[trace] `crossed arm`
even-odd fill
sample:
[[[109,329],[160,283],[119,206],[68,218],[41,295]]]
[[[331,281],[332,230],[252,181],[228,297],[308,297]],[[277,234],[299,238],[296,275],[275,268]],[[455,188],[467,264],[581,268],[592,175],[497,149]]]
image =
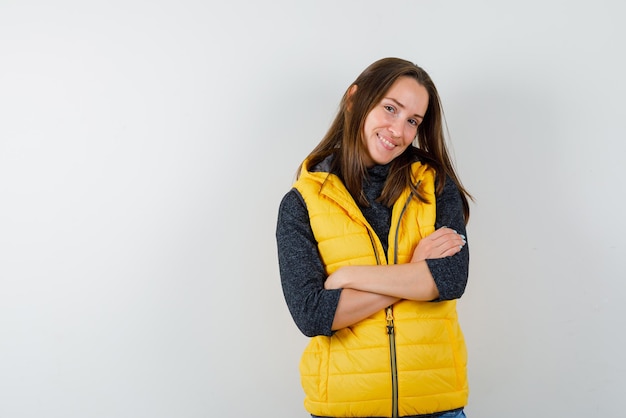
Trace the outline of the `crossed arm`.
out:
[[[445,227],[439,229],[421,240],[415,249],[410,263],[391,265],[369,266],[347,266],[340,269],[329,276],[325,283],[325,289],[343,289],[339,299],[332,326],[333,331],[349,326],[402,299],[425,301],[436,299],[439,293],[427,264],[425,260],[448,257],[458,253],[465,244],[465,238],[453,230]]]

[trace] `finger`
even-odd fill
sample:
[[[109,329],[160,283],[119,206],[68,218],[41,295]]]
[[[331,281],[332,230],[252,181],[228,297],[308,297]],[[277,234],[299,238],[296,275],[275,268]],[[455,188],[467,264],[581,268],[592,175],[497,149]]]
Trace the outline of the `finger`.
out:
[[[466,242],[465,237],[453,231],[443,235],[439,237],[434,238],[432,242],[435,247],[443,247],[446,249],[451,246],[465,245]]]
[[[456,246],[449,247],[442,253],[442,257],[446,257],[455,255],[456,254],[461,251],[463,247],[462,245],[460,245]]]
[[[441,240],[438,244],[439,244],[438,249],[443,256],[453,255],[462,250],[466,243],[465,239],[462,235],[456,234],[452,236],[445,240]]]

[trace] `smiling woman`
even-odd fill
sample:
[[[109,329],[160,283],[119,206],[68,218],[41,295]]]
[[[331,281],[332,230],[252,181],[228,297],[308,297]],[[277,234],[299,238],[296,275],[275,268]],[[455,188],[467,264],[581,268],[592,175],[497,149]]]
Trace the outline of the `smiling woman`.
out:
[[[281,280],[287,305],[296,324],[311,340],[302,357],[300,367],[307,411],[314,417],[463,417],[468,395],[465,342],[457,320],[456,301],[464,292],[468,276],[469,254],[464,233],[469,214],[468,195],[452,167],[442,132],[442,113],[436,88],[426,72],[412,63],[398,58],[384,58],[370,65],[346,90],[337,115],[326,135],[301,165],[297,180],[280,204],[276,232]]]
[[[418,125],[422,121],[428,105],[428,94],[425,88],[412,77],[401,77],[394,83],[380,103],[371,110],[365,120],[364,133],[367,148],[367,152],[364,156],[367,168],[377,165],[385,165],[404,152],[416,137]],[[351,89],[352,94],[357,88],[356,83]]]

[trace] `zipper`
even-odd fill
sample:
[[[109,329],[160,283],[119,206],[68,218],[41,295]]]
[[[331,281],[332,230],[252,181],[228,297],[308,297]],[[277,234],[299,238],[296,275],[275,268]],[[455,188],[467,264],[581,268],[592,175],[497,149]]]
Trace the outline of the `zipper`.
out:
[[[395,418],[399,417],[398,404],[398,382],[397,363],[395,341],[395,330],[393,312],[393,306],[386,307],[386,314],[387,332],[389,340],[390,348],[391,369],[392,387],[392,417]]]
[[[394,239],[394,256],[393,263],[398,265],[398,247],[399,235],[398,233],[402,219],[414,195],[411,191],[402,209],[396,225]],[[418,188],[421,182],[421,180],[417,182],[415,187]]]
[[[397,365],[395,341],[395,330],[393,312],[393,305],[391,305],[386,308],[386,325],[389,341],[391,364],[392,392],[392,418],[396,418],[399,417],[398,408],[398,386]],[[373,247],[377,265],[381,264],[378,252],[376,249],[375,241],[372,233],[368,227],[368,232]],[[393,262],[397,262],[397,250],[396,255]]]
[[[397,359],[395,335],[395,329],[393,311],[393,305],[386,308],[386,324],[389,341],[391,366],[392,392],[392,418],[399,418],[399,409],[398,405],[399,401],[398,386],[398,380]],[[394,249],[393,264],[398,264],[398,231],[400,227],[400,223],[407,208],[413,196],[411,192],[402,209],[395,229],[394,242]],[[419,181],[415,187],[419,187]]]
[[[376,264],[379,265],[381,264],[380,259],[378,252],[376,248],[376,243],[373,232],[368,228],[367,229],[367,230],[375,257],[376,259]]]

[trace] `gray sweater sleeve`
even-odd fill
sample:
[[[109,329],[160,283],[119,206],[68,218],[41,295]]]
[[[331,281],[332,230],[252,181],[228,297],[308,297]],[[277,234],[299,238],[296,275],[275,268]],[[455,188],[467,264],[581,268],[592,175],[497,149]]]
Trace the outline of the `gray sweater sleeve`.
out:
[[[466,244],[461,251],[453,256],[439,259],[430,259],[426,260],[439,292],[439,297],[436,301],[450,300],[459,298],[463,295],[468,281],[469,261],[469,244]],[[445,226],[455,230],[460,234],[467,236],[465,224],[462,209],[462,204],[460,192],[454,182],[448,177],[441,195],[437,197],[436,204],[436,229]]]
[[[329,290],[324,289],[326,274],[319,255],[316,242],[309,222],[308,211],[300,195],[296,190],[292,188],[283,198],[280,204],[276,232],[280,276],[284,296],[289,310],[297,326],[304,335],[311,337],[319,335],[332,336],[332,324],[339,299],[341,289]]]

